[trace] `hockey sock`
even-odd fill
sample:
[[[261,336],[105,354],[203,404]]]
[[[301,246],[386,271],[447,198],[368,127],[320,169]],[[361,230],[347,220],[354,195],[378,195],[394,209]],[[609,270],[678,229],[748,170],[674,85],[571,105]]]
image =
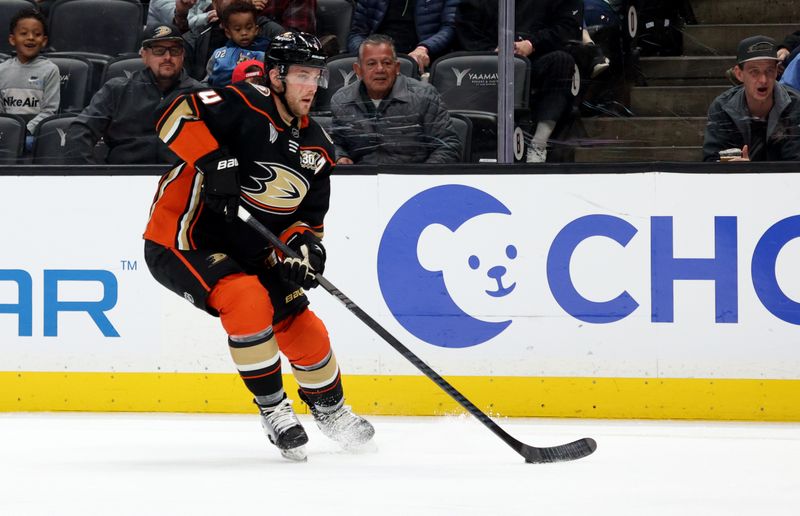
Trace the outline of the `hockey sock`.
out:
[[[323,412],[337,409],[342,405],[344,397],[339,368],[332,350],[327,355],[321,362],[306,366],[294,363],[292,365],[293,374],[300,388],[299,391],[302,399],[316,410]]]
[[[271,327],[252,336],[229,336],[229,343],[230,352],[237,369],[247,388],[253,393],[256,398],[263,397],[267,403],[275,398],[275,405],[283,399],[283,387],[281,373],[281,365],[277,342]]]

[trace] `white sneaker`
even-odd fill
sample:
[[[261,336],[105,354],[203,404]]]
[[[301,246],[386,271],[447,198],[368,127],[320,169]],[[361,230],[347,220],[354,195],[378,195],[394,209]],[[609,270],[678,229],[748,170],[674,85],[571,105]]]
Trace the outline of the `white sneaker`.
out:
[[[351,447],[358,446],[367,442],[374,436],[374,427],[366,419],[353,413],[350,406],[343,405],[331,412],[322,412],[312,406],[311,411],[317,425],[325,436],[339,443],[345,447]]]
[[[530,144],[527,149],[526,160],[527,163],[545,163],[547,155],[547,151],[546,146],[538,145],[534,144]]]
[[[278,447],[284,457],[291,460],[300,461],[306,460],[305,445],[308,441],[308,437],[292,408],[292,401],[287,396],[277,406],[266,408],[256,404],[259,408],[262,426],[269,440]]]

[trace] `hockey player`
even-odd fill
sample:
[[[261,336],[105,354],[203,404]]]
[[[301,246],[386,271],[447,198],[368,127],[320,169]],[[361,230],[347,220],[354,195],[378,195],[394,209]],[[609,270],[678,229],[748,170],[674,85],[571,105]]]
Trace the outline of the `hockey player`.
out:
[[[265,55],[268,87],[243,82],[218,89],[205,89],[176,98],[164,112],[157,125],[160,136],[183,161],[162,176],[151,208],[150,219],[144,234],[146,263],[155,279],[202,310],[219,317],[225,330],[232,358],[247,388],[253,393],[266,434],[286,458],[304,460],[307,434],[298,420],[283,389],[279,351],[287,357],[299,387],[299,397],[307,403],[321,432],[345,446],[362,444],[372,438],[375,429],[346,405],[338,366],[323,322],[309,309],[304,289],[317,286],[314,271],[323,272],[326,255],[322,242],[323,220],[329,205],[330,181],[334,149],[329,136],[307,116],[318,87],[327,86],[327,71],[318,39],[311,34],[286,32],[273,39]],[[240,203],[303,258],[295,259],[281,256],[235,214]]]

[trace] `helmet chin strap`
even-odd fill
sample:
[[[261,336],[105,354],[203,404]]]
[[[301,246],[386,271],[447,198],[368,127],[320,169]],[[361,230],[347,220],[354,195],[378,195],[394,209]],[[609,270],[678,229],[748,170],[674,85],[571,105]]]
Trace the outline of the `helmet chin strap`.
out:
[[[295,114],[289,105],[286,99],[285,94],[287,87],[285,80],[281,78],[281,83],[283,86],[283,90],[284,91],[280,92],[275,89],[271,82],[269,88],[272,93],[279,98],[284,107],[288,114],[292,117],[289,124],[291,128],[295,130],[299,130],[299,125],[300,121],[299,117]]]
[[[293,112],[286,99],[285,94],[287,86],[285,80],[283,78],[281,82],[284,91],[280,92],[275,89],[271,82],[269,88],[272,93],[279,98],[287,114],[291,116],[291,119],[288,124],[291,129],[291,133],[294,138],[299,138],[300,133],[299,125],[300,127],[300,118]]]

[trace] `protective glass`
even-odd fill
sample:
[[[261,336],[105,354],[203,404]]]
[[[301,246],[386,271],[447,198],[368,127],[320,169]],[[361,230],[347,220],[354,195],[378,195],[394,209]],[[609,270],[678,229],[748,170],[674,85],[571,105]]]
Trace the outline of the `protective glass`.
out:
[[[329,81],[329,73],[327,68],[323,68],[295,65],[291,65],[284,78],[286,84],[309,85],[315,84],[320,88],[327,88]]]
[[[148,47],[151,52],[156,56],[164,56],[167,52],[174,57],[179,56],[184,54],[184,47],[179,45],[180,46],[172,46],[168,47],[164,46],[152,46]]]

